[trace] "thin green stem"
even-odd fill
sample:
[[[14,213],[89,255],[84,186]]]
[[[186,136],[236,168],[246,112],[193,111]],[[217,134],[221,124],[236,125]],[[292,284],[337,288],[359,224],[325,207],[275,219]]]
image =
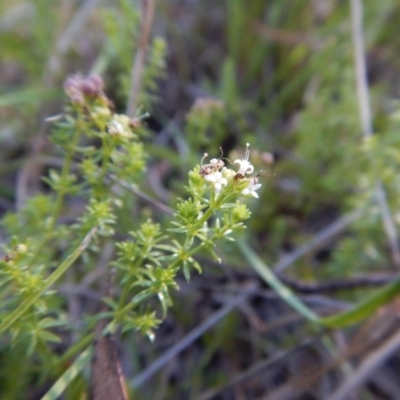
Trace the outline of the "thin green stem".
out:
[[[68,349],[57,361],[58,364],[62,365],[69,361],[70,360],[79,352],[83,349],[87,347],[92,341],[94,337],[93,333],[90,333],[83,337],[76,343],[74,344],[70,347]]]
[[[130,291],[130,289],[129,285],[125,285],[124,287],[118,303],[118,308],[122,306],[126,301]],[[141,265],[143,261],[143,257],[140,257],[137,262],[137,265]],[[148,250],[148,246],[147,246],[142,250],[142,254],[146,254]]]
[[[109,162],[111,156],[112,148],[110,145],[109,139],[103,139],[102,142],[102,152],[103,156],[102,158],[101,169],[96,190],[98,192],[94,195],[99,199],[102,199],[105,185],[105,181],[108,171],[109,173],[107,166]]]
[[[125,304],[129,294],[130,290],[131,289],[129,285],[125,285],[124,287],[118,303],[118,309],[120,306],[121,308],[123,304]]]
[[[223,195],[216,197],[213,191],[211,194],[210,205],[192,229],[195,232],[202,228],[204,223],[224,204],[232,200],[235,196],[231,194]],[[130,291],[130,289],[127,284],[124,288],[119,301],[119,307],[123,307],[117,311],[117,319],[119,315],[123,315],[133,309],[139,303],[131,303],[125,304]],[[204,248],[204,243],[202,243],[181,255],[170,264],[167,268],[177,271],[180,264]],[[208,240],[212,242],[220,237],[216,235]],[[185,240],[185,244],[190,240],[188,235]],[[157,294],[153,293],[146,297],[146,299]],[[183,249],[187,249],[184,244]],[[143,297],[141,301],[146,300]]]
[[[60,180],[61,182],[65,182],[70,172],[71,167],[76,147],[80,139],[82,130],[81,127],[82,121],[80,117],[76,121],[76,128],[70,144],[67,151],[62,169]],[[57,194],[54,207],[50,218],[50,222],[46,231],[51,232],[55,226],[62,207],[66,192],[65,190],[61,189]]]
[[[123,307],[123,308],[118,311],[118,315],[122,315],[128,312],[136,306],[139,304],[130,302]],[[185,254],[185,258],[187,259],[195,254],[204,248],[204,244],[200,244],[189,251]],[[169,265],[168,268],[177,270],[179,265],[184,261],[181,257],[179,258],[178,258]],[[126,291],[126,297],[129,293],[129,287]],[[150,296],[146,297],[147,298],[148,298],[153,296],[157,294],[155,293]],[[125,290],[125,288],[123,292],[124,294]],[[144,300],[143,298],[142,301]]]
[[[61,211],[66,192],[64,189],[60,189],[57,194],[52,212],[50,217],[50,221],[46,228],[44,236],[42,240],[36,247],[35,251],[32,256],[30,262],[33,266],[35,264],[37,259],[43,250],[46,245],[53,236],[53,231]],[[61,182],[65,182],[70,172],[71,167],[74,153],[76,147],[79,141],[81,134],[81,126],[82,122],[79,116],[76,122],[76,128],[73,135],[71,142],[66,153],[62,169],[60,180]]]
[[[197,225],[196,230],[202,227],[205,222],[212,216],[215,210],[214,209],[211,205],[205,212],[201,218],[197,221]]]
[[[197,229],[200,229],[205,222],[219,209],[221,205],[229,202],[233,196],[229,195],[222,195],[216,198],[212,196],[209,208],[208,208],[200,219],[197,223]],[[213,195],[213,191],[212,194]]]

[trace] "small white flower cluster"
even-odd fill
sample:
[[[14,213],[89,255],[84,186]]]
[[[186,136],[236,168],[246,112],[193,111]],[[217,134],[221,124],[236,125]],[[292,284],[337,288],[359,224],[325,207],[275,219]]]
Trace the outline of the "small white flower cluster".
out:
[[[126,138],[130,138],[134,135],[133,134],[131,130],[131,120],[128,116],[121,114],[114,114],[112,120],[109,122],[108,127],[108,131],[110,135],[114,136],[118,136]]]
[[[257,190],[262,186],[258,181],[257,176],[251,177],[246,177],[246,174],[253,174],[254,168],[249,160],[250,152],[248,143],[247,142],[245,155],[244,159],[236,159],[232,164],[239,164],[239,168],[237,172],[227,168],[221,158],[217,159],[211,159],[209,164],[203,164],[204,159],[209,156],[206,152],[204,155],[201,162],[200,175],[204,177],[204,179],[212,184],[217,195],[221,192],[223,186],[227,186],[230,181],[240,180],[244,179],[248,180],[248,186],[240,193],[243,195],[251,195],[256,198],[258,198]]]

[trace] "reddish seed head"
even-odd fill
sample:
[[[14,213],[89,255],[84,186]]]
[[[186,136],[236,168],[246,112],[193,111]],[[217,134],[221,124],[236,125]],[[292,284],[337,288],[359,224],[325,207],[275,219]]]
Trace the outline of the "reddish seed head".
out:
[[[100,76],[96,75],[92,75],[87,78],[87,81],[89,81],[93,84],[94,84],[97,91],[97,92],[101,92],[104,88],[104,82]]]
[[[83,79],[80,83],[79,87],[84,96],[93,96],[97,94],[97,92],[96,85],[91,81],[87,79]]]
[[[85,103],[84,98],[82,94],[83,93],[77,92],[70,95],[69,96],[70,100],[72,103],[77,104],[83,105]]]
[[[65,81],[63,86],[65,91],[68,96],[79,91],[79,88],[80,76],[76,75],[72,75],[74,76],[69,76]]]
[[[104,87],[103,81],[100,77],[95,75],[87,77],[83,77],[81,74],[77,74],[71,76],[66,79],[64,85],[64,89],[68,97],[72,98],[76,101],[78,95],[85,96],[96,96],[101,95]]]

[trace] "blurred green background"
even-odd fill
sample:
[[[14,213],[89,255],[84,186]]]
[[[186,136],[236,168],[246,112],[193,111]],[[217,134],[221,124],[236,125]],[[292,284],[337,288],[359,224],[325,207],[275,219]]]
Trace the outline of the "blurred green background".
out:
[[[399,92],[400,84],[400,3],[395,0],[364,0],[364,42],[375,137],[363,138],[357,93],[350,2],[337,0],[161,0],[156,3],[138,105],[152,115],[147,121],[146,149],[150,156],[142,191],[173,208],[177,197],[185,195],[182,183],[187,181],[187,172],[199,163],[204,151],[217,158],[222,147],[225,157],[234,160],[243,154],[247,141],[251,145],[253,162],[263,184],[259,201],[249,201],[253,214],[245,234],[249,243],[280,278],[320,315],[347,309],[399,273],[374,194],[377,178],[383,185],[392,221],[398,229],[400,221],[400,184],[398,176],[400,156]],[[298,316],[250,269],[233,243],[217,248],[223,264],[202,258],[203,274],[193,276],[189,284],[180,276],[180,291],[174,293],[175,302],[153,343],[137,334],[136,341],[119,339],[119,352],[131,399],[326,399],[350,372],[358,371],[363,361],[399,328],[397,304],[390,304],[367,322],[348,329],[329,331],[318,329]],[[0,216],[19,207],[27,197],[44,189],[39,176],[60,162],[59,157],[46,139],[50,127],[43,119],[61,112],[63,101],[62,83],[70,73],[99,74],[105,79],[107,92],[120,112],[126,109],[132,68],[139,41],[144,1],[1,0],[0,7]],[[6,399],[39,399],[51,382],[39,379],[33,363],[24,369],[23,360],[0,343],[0,397]],[[398,399],[400,355],[395,351],[387,361],[361,385],[354,399]],[[64,398],[76,399],[87,377],[81,375],[69,388]],[[144,200],[129,212],[142,219],[152,212]],[[27,171],[25,167],[31,158],[41,158],[41,169]],[[232,306],[232,300],[242,295],[250,285],[253,293]],[[168,217],[160,213],[153,216],[168,227]],[[199,332],[194,341],[185,342],[188,332]],[[287,260],[300,249],[303,257]],[[167,353],[178,344],[182,346],[180,352]],[[26,397],[14,387],[16,378]],[[1,242],[9,241],[1,230]],[[156,360],[163,362],[156,372]],[[339,224],[335,234],[328,232]]]

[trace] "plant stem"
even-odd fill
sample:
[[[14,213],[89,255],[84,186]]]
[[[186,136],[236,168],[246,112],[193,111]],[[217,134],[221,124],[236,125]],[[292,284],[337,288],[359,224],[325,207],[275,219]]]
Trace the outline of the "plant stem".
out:
[[[60,181],[65,182],[70,172],[72,162],[75,149],[79,141],[81,134],[81,126],[82,121],[80,116],[76,121],[76,128],[70,144],[66,153],[65,160],[62,169]],[[47,232],[51,232],[54,228],[61,210],[66,193],[66,190],[60,189],[57,194],[54,207],[50,218],[50,222],[47,229]]]
[[[30,262],[31,266],[35,264],[39,255],[42,251],[45,246],[53,236],[53,231],[60,213],[64,199],[66,193],[65,190],[60,189],[57,194],[57,195],[50,219],[50,221],[45,230],[44,236],[41,242],[37,245],[35,250],[31,258]],[[80,128],[81,120],[79,116],[76,122],[76,128],[64,160],[60,180],[64,183],[70,171],[73,158],[74,150],[79,141],[81,134],[81,130]]]
[[[74,356],[84,348],[85,348],[92,342],[93,338],[93,333],[90,333],[83,337],[76,343],[74,344],[70,347],[68,349],[57,361],[58,364],[62,365],[67,362]]]

